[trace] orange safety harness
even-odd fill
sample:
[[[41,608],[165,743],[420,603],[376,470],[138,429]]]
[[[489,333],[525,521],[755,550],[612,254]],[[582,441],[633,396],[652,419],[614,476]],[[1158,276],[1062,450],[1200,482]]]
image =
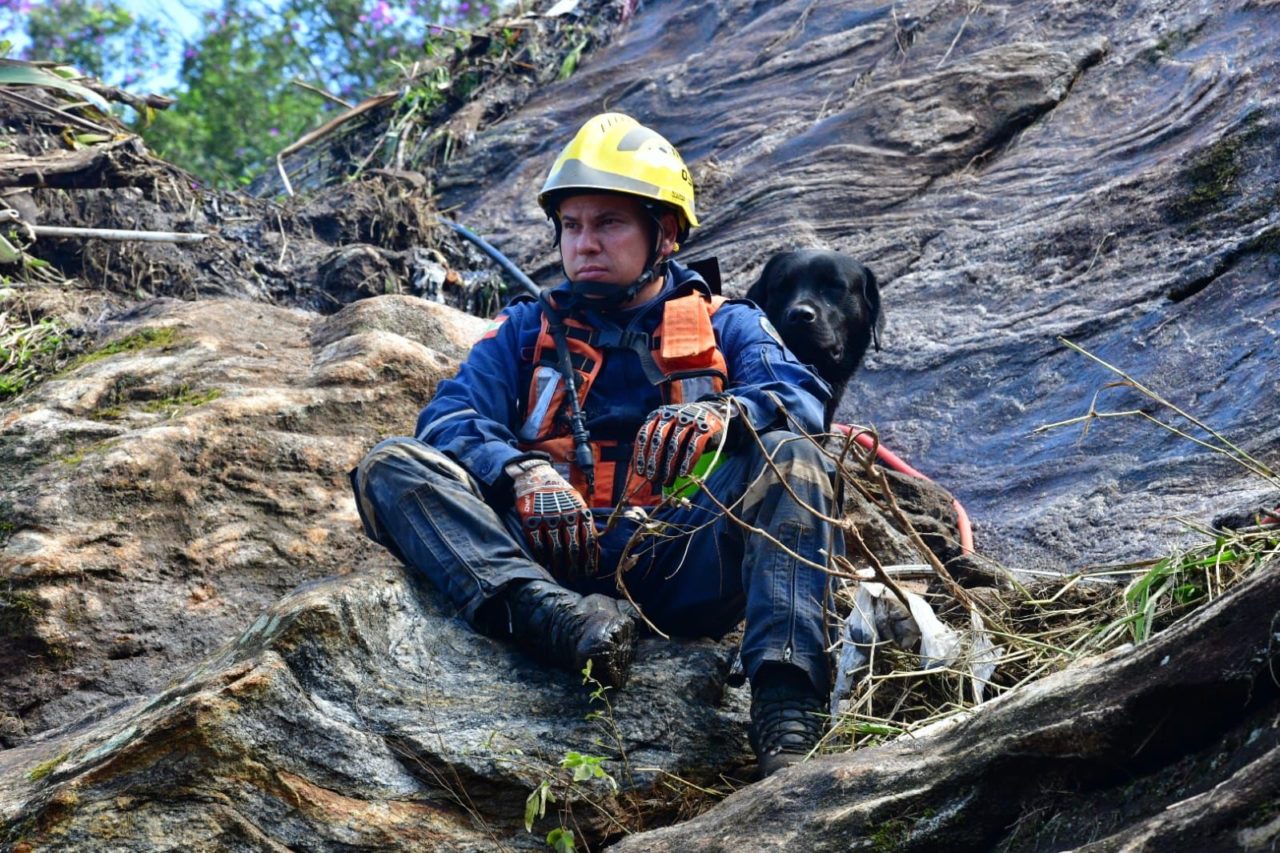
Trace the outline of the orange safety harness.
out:
[[[695,292],[666,301],[661,321],[652,334],[619,330],[598,330],[570,317],[563,320],[571,362],[577,378],[576,388],[580,404],[584,406],[609,350],[616,349],[635,351],[651,383],[661,386],[664,404],[694,401],[723,391],[728,380],[726,362],[715,340],[711,317],[726,298]],[[549,320],[544,313],[532,360],[535,369],[522,407],[526,415],[517,435],[520,449],[546,453],[593,510],[610,510],[622,504],[647,507],[662,501],[662,489],[635,475],[630,466],[632,439],[591,439],[589,443],[596,471],[589,494],[587,477],[573,461],[574,441],[567,413],[569,405]]]

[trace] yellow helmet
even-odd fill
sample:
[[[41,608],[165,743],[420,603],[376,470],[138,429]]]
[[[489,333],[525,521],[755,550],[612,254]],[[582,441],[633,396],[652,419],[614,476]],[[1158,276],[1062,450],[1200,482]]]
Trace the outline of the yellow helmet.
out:
[[[552,167],[537,199],[548,216],[554,218],[559,200],[570,191],[593,191],[618,192],[657,202],[672,207],[678,218],[682,239],[690,227],[699,225],[694,210],[694,189],[689,172],[678,152],[664,137],[629,116],[619,113],[604,113],[589,119],[562,151]]]

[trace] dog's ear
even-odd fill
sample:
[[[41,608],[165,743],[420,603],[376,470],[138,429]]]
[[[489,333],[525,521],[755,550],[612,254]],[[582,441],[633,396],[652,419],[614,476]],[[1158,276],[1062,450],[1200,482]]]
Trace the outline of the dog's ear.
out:
[[[781,256],[775,254],[766,264],[757,280],[743,296],[753,302],[763,310],[766,306],[768,297],[769,283],[774,277],[773,271],[778,264]]]
[[[883,314],[881,310],[881,297],[876,277],[870,269],[863,265],[862,270],[863,275],[862,296],[868,308],[872,341],[877,352],[881,351],[881,333],[884,323]]]

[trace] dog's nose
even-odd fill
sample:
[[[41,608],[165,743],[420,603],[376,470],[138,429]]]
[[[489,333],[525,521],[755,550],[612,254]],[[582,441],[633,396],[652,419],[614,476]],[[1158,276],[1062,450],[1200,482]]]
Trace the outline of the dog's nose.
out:
[[[816,319],[816,313],[813,307],[806,304],[799,304],[790,307],[787,312],[787,321],[794,324],[812,324]]]

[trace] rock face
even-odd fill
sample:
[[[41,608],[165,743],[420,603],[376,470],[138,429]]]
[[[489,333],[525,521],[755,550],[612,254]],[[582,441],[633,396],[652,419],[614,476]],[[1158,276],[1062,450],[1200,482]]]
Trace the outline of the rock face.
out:
[[[608,836],[616,819],[585,804],[602,797],[603,783],[569,786],[556,762],[570,751],[626,752],[619,781],[646,799],[651,814],[664,796],[674,811],[694,784],[708,784],[707,768],[731,766],[743,756],[741,701],[719,704],[728,651],[712,644],[648,644],[628,690],[602,722],[593,721],[588,688],[476,634],[407,583],[401,571],[384,567],[305,585],[265,611],[249,630],[158,693],[52,737],[0,753],[0,814],[12,849],[153,849],[157,846],[202,849],[402,849],[468,851],[542,847],[522,826],[526,796],[543,780],[558,780],[553,795],[575,806],[579,831]],[[538,826],[555,825],[555,808]]]
[[[1278,30],[1272,1],[982,4],[674,2],[647,3],[604,52],[492,123],[482,121],[436,180],[447,208],[545,278],[555,275],[547,225],[532,198],[563,139],[603,104],[641,116],[680,146],[696,175],[702,221],[688,252],[722,257],[730,291],[743,292],[772,251],[806,245],[842,249],[866,259],[882,281],[889,320],[885,351],[872,356],[844,400],[842,419],[875,424],[889,445],[958,493],[977,522],[978,548],[1012,568],[1067,569],[1158,554],[1180,531],[1171,514],[1202,518],[1275,487],[1136,416],[1034,434],[1034,428],[1100,409],[1165,411],[1056,339],[1062,335],[1122,368],[1276,468],[1280,390]],[[360,534],[344,474],[379,437],[406,432],[437,381],[450,372],[483,323],[413,298],[367,298],[329,316],[246,301],[148,302],[112,319],[85,359],[0,409],[0,839],[16,849],[536,849],[561,810],[591,847],[702,810],[699,792],[746,762],[741,692],[723,690],[726,646],[646,641],[634,682],[604,709],[584,687],[466,629]],[[730,799],[692,823],[625,839],[622,849],[965,849],[1154,848],[1162,836],[1189,849],[1266,848],[1277,840],[1273,571],[1151,644],[1003,697],[948,734],[808,764]],[[317,291],[356,294],[402,259],[339,246],[317,269]],[[600,780],[573,783],[559,761],[573,751],[605,755],[624,792],[611,798]],[[544,780],[557,798],[529,835],[523,828],[525,796]]]
[[[685,251],[721,257],[729,290],[742,293],[774,251],[813,245],[847,251],[867,261],[881,280],[888,322],[883,353],[873,354],[845,397],[839,417],[876,426],[889,446],[953,489],[975,518],[980,549],[1012,568],[1061,568],[1139,558],[1161,549],[1184,530],[1171,516],[1208,518],[1223,501],[1244,501],[1266,487],[1237,466],[1137,418],[1097,423],[1083,440],[1080,427],[1035,434],[1036,428],[1086,414],[1094,394],[1118,377],[1056,341],[1064,336],[1117,366],[1275,465],[1280,433],[1279,363],[1280,181],[1280,38],[1273,4],[1247,0],[1205,3],[1142,0],[1102,6],[1088,3],[758,3],[722,0],[698,4],[652,3],[611,50],[594,56],[570,80],[547,88],[512,117],[484,131],[441,179],[444,206],[549,277],[555,268],[535,193],[568,132],[605,104],[651,123],[681,150],[694,173],[702,222]],[[1141,409],[1188,426],[1131,389],[1111,387],[1097,398],[1100,412]]]
[[[332,317],[237,301],[159,301],[141,305],[108,327],[104,345],[7,408],[0,423],[6,531],[0,561],[5,632],[0,687],[9,737],[70,721],[104,700],[149,691],[253,621],[257,613],[302,581],[350,571],[376,549],[363,541],[344,474],[380,436],[406,430],[437,380],[456,369],[456,359],[478,335],[483,321],[410,297],[387,297],[359,303]]]

